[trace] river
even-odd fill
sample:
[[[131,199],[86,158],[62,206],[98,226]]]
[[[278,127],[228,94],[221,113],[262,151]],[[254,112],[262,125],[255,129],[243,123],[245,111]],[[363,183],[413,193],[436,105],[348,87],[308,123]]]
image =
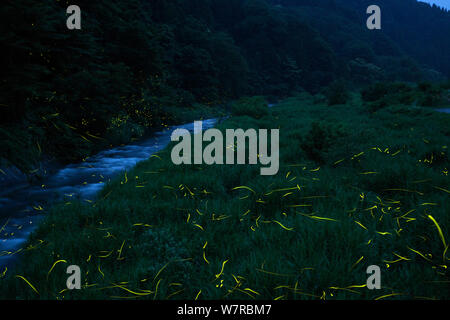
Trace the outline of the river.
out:
[[[436,111],[445,113],[449,113],[450,115],[450,108],[439,108],[441,109],[436,109]]]
[[[170,127],[154,134],[149,138],[139,142],[102,151],[81,163],[66,165],[36,184],[23,183],[7,190],[2,190],[0,197],[0,272],[15,263],[18,251],[26,242],[30,233],[36,228],[50,206],[56,202],[61,201],[86,200],[90,201],[95,200],[96,196],[103,186],[114,177],[135,166],[138,162],[146,160],[153,154],[163,149],[169,144],[171,133],[178,128],[183,128],[193,132],[193,123]],[[203,120],[203,130],[213,127],[218,119]]]
[[[133,167],[139,162],[147,159],[153,154],[165,148],[170,141],[170,135],[176,128],[184,128],[193,131],[193,123],[170,127],[153,135],[149,138],[137,143],[105,150],[87,159],[81,163],[68,165],[61,168],[41,181],[37,184],[20,184],[0,194],[0,271],[14,263],[17,256],[16,252],[24,245],[30,233],[38,226],[39,220],[43,218],[49,207],[57,201],[90,200],[95,200],[97,194],[110,179]],[[205,130],[216,125],[217,119],[203,120],[203,129]],[[450,108],[442,108],[435,111],[450,113]],[[276,105],[271,103],[270,107]]]

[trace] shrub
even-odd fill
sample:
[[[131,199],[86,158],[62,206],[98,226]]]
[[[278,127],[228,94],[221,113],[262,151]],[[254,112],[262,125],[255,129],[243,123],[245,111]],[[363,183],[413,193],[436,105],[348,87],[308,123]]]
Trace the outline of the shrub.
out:
[[[417,85],[418,92],[418,104],[424,106],[437,106],[441,103],[443,102],[443,88],[439,86],[431,84],[432,83],[427,82],[423,82]]]
[[[342,128],[339,126],[334,126],[330,124],[319,122],[313,122],[311,128],[305,137],[302,139],[301,146],[302,149],[310,159],[318,163],[325,163],[325,156],[329,149],[337,138],[342,135]]]
[[[381,82],[369,86],[363,90],[362,89],[361,95],[362,99],[366,104],[371,112],[374,112],[380,109],[390,105],[408,105],[412,104],[416,102],[418,97],[416,93],[414,88],[404,83]]]
[[[254,97],[245,97],[240,99],[232,104],[231,111],[233,115],[240,116],[249,116],[257,119],[262,117],[268,114],[268,106],[267,102],[264,97],[256,96]]]
[[[404,83],[377,83],[370,86],[363,90],[361,93],[362,100],[367,103],[369,110],[374,111],[389,105],[413,105],[411,104],[422,106],[437,106],[443,102],[443,88],[424,81],[415,87]]]
[[[325,90],[325,95],[327,99],[329,105],[345,104],[349,98],[349,93],[346,84],[342,81],[336,81],[332,83],[331,83],[329,87]]]
[[[385,99],[393,100],[390,102],[399,102],[406,103],[412,99],[413,93],[413,88],[405,83],[381,82],[369,86],[361,92],[362,97],[363,101],[368,102],[373,102],[381,99]]]
[[[361,95],[362,99],[366,102],[373,102],[381,99],[385,97],[388,93],[388,88],[387,84],[383,83],[378,83],[371,85],[363,90],[362,89]]]

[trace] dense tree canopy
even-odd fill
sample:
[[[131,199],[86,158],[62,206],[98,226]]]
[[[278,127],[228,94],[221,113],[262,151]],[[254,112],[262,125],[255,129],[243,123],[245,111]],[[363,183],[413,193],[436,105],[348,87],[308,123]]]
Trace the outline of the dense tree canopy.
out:
[[[303,90],[315,92],[339,78],[359,84],[382,80],[438,80],[450,75],[450,37],[450,12],[411,0],[392,1],[380,0],[383,11],[383,30],[370,32],[365,26],[365,9],[370,1],[360,0],[144,0],[77,1],[82,13],[82,30],[67,30],[66,25],[66,2],[49,0],[7,0],[0,8],[0,41],[4,54],[1,62],[2,76],[0,90],[0,147],[3,157],[11,160],[14,147],[20,141],[21,145],[71,160],[84,156],[93,147],[84,145],[86,140],[94,140],[96,146],[108,145],[116,128],[128,124],[127,130],[136,133],[141,129],[153,128],[174,120],[175,115],[169,112],[171,106],[188,108],[196,102],[213,105],[248,94],[284,96]]]

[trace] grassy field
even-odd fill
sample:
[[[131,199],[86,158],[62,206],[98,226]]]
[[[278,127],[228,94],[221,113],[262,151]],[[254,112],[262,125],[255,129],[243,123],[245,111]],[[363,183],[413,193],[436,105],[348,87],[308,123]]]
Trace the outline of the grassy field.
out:
[[[174,166],[170,159],[170,147],[122,175],[106,186],[95,203],[69,201],[55,206],[21,252],[19,266],[13,270],[0,271],[0,299],[339,299],[449,299],[448,243],[450,202],[448,143],[450,134],[450,115],[438,113],[430,109],[401,106],[387,106],[376,111],[364,105],[356,94],[347,104],[330,106],[312,96],[304,94],[285,100],[258,119],[244,115],[232,117],[220,124],[218,128],[280,128],[280,170],[276,176],[260,176],[259,165]],[[83,290],[66,290],[66,267],[72,264],[81,266]],[[380,265],[382,290],[368,290],[366,268],[370,265]]]

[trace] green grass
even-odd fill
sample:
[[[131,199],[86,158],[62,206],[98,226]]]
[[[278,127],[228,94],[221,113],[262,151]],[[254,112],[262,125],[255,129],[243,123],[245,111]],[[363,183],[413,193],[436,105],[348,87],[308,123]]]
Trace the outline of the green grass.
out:
[[[390,106],[371,113],[355,95],[346,105],[326,106],[306,94],[283,101],[259,119],[235,116],[220,124],[219,128],[280,128],[280,172],[275,176],[260,176],[258,165],[176,166],[170,162],[170,148],[141,163],[106,186],[95,203],[69,202],[55,206],[21,252],[21,263],[13,270],[8,270],[0,281],[0,299],[196,299],[364,299],[384,298],[389,299],[449,299],[448,259],[444,252],[449,240],[449,170],[448,147],[450,132],[450,116],[421,108]],[[71,264],[79,265],[82,272],[83,290],[66,291],[66,267]],[[382,290],[369,290],[363,286],[367,279],[366,268],[370,265],[380,265]],[[23,277],[36,288],[37,293],[17,274]],[[443,231],[441,235],[431,216]]]
[[[117,146],[140,140],[153,133],[171,125],[185,123],[210,117],[220,117],[226,113],[223,105],[212,105],[194,104],[190,107],[176,107],[172,105],[165,108],[165,115],[160,115],[162,119],[151,126],[143,123],[151,120],[147,119],[133,120],[127,114],[117,115],[111,119],[111,124],[102,137],[93,136],[79,130],[75,130],[56,114],[40,118],[35,117],[23,123],[0,126],[0,166],[14,165],[23,172],[31,176],[41,166],[43,161],[53,160],[63,163],[75,163],[106,148]],[[170,105],[170,100],[164,101]]]

